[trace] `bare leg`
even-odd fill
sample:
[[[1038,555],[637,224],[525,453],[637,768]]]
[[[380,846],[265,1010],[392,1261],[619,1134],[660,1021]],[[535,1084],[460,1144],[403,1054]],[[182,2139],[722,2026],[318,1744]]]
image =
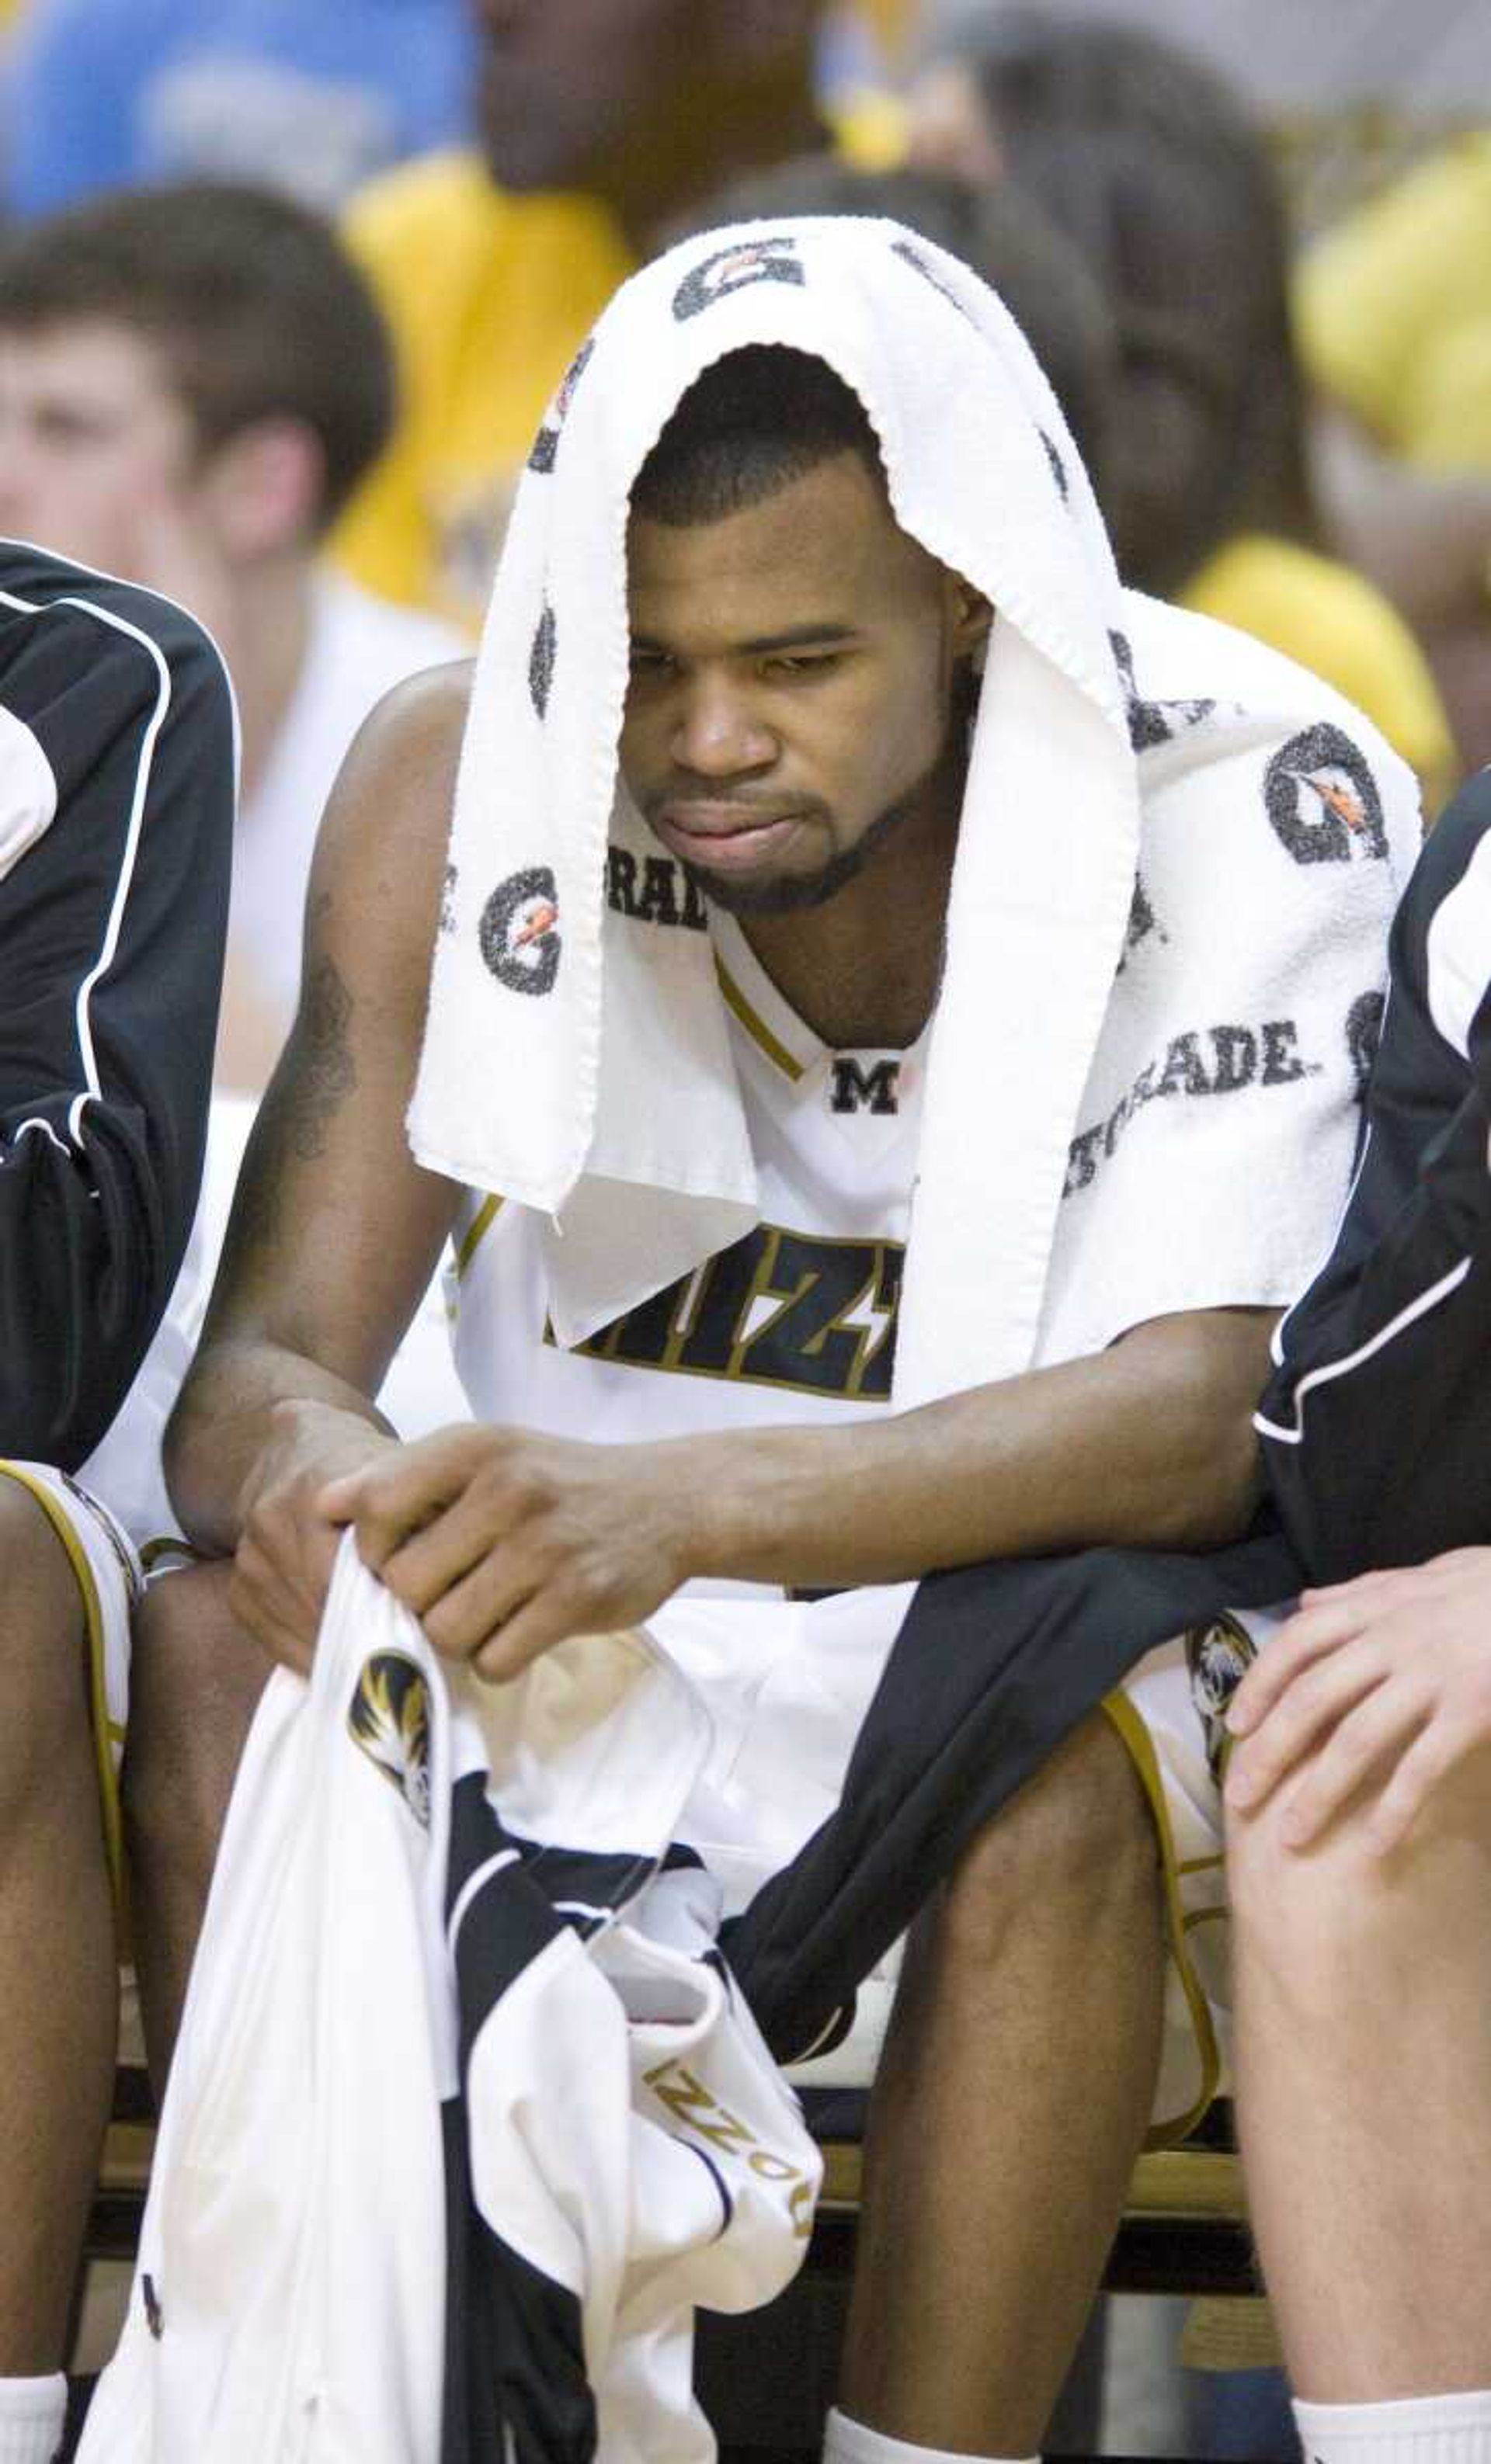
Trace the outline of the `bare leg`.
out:
[[[1229,1812],[1228,1862],[1233,1909],[1238,2117],[1257,2242],[1297,2394],[1319,2403],[1357,2404],[1491,2387],[1491,1788],[1485,1769],[1445,1786],[1410,1842],[1385,1862],[1364,1853],[1361,1812],[1353,1810],[1313,1851],[1283,1849],[1270,1806],[1252,1817]]]
[[[0,1724],[0,2378],[41,2377],[61,2368],[71,2296],[110,2103],[118,1996],[114,1926],[89,1716],[84,1620],[78,1588],[63,1549],[38,1507],[14,1482],[0,1479],[0,1651],[7,1714]]]
[[[130,1724],[123,1776],[125,1825],[131,1866],[135,1948],[148,2058],[157,2097],[163,2094],[228,1803],[245,1738],[270,1671],[263,1654],[239,1626],[227,1606],[228,1563],[175,1573],[154,1584],[137,1619]]]
[[[981,1837],[914,1934],[875,2091],[842,2403],[848,2414],[889,2435],[967,2453],[1023,2456],[1037,2447],[1095,2293],[1149,2114],[1157,2068],[1164,1971],[1156,1844],[1149,1815],[1124,1749],[1104,1719],[1096,1715]]]

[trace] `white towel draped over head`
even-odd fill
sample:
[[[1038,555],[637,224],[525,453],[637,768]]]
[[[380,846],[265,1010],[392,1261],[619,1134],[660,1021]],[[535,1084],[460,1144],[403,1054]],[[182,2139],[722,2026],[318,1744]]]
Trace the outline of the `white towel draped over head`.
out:
[[[901,1309],[895,1392],[900,1402],[952,1392],[1106,1339],[1159,1307],[1289,1296],[1324,1235],[1349,1155],[1350,1069],[1302,1060],[1295,1088],[1300,1194],[1280,1216],[1246,1194],[1252,1123],[1271,1144],[1289,1130],[1263,1096],[1259,1035],[1285,1015],[1277,976],[1292,962],[1291,898],[1307,945],[1335,953],[1326,990],[1343,1013],[1391,903],[1395,863],[1313,864],[1287,849],[1266,805],[1267,760],[1324,715],[1355,716],[1298,671],[1216,627],[1159,610],[1121,590],[1089,483],[1054,396],[1008,312],[966,266],[889,222],[833,217],[750,224],[688,240],[627,282],[606,310],[542,425],[513,514],[479,652],[456,793],[447,893],[409,1133],[421,1163],[542,1214],[550,1319],[559,1343],[574,1344],[747,1231],[759,1218],[756,1177],[708,934],[613,912],[606,899],[607,844],[643,858],[658,848],[618,782],[617,745],[629,673],[626,532],[631,483],[684,392],[712,362],[751,343],[790,346],[827,361],[861,399],[879,443],[897,522],[997,610],[977,714],[953,880]],[[1235,1029],[1223,1163],[1239,1189],[1235,1223],[1203,1193],[1193,1243],[1154,1219],[1155,1177],[1189,1185],[1190,1102],[1135,1100],[1106,1145],[1104,1173],[1073,1174],[1074,1142],[1109,1116],[1175,1037],[1201,1032],[1196,1070],[1213,1067],[1212,1027]],[[1177,898],[1214,840],[1220,939],[1169,908],[1138,938],[1144,760],[1157,766],[1165,845],[1182,850]],[[1388,855],[1409,791],[1395,763],[1372,796],[1393,809],[1364,853]],[[1175,700],[1145,702],[1150,639]]]

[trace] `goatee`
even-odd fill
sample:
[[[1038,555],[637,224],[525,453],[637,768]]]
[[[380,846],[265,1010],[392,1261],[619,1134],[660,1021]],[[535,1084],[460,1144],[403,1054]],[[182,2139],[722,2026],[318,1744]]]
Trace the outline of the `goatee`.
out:
[[[814,874],[779,876],[764,882],[738,881],[683,859],[683,870],[709,903],[734,914],[779,914],[817,908],[829,902],[846,884],[857,876],[886,841],[916,813],[929,782],[924,779],[878,816],[853,846],[838,851]]]

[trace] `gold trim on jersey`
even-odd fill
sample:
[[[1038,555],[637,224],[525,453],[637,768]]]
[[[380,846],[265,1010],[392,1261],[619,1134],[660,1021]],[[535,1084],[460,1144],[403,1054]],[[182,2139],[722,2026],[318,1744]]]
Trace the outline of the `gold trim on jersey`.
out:
[[[17,1463],[0,1461],[0,1476],[12,1480],[32,1496],[59,1540],[78,1584],[84,1614],[88,1669],[89,1707],[107,1864],[116,1907],[123,1906],[123,1856],[122,1815],[113,1750],[123,1742],[123,1728],[109,1715],[106,1683],[103,1615],[92,1568],[82,1545],[58,1501]],[[80,1500],[79,1511],[89,1509]]]
[[[504,1202],[501,1195],[488,1194],[455,1248],[454,1266],[457,1282],[464,1279],[482,1242]]]
[[[1189,1937],[1195,1926],[1226,1915],[1225,1905],[1187,1912],[1179,1884],[1183,1869],[1176,1853],[1163,1780],[1152,1738],[1140,1711],[1126,1695],[1117,1691],[1103,1700],[1102,1709],[1130,1756],[1155,1822],[1161,1859],[1163,1901],[1168,1948],[1181,1983],[1194,2035],[1200,2071],[1200,2089],[1190,2109],[1177,2118],[1150,2126],[1145,2142],[1147,2148],[1178,2145],[1191,2134],[1216,2095],[1222,2066],[1210,2006],[1191,1955]]]
[[[742,991],[716,951],[714,961],[723,996],[736,1018],[769,1061],[793,1084],[799,1083],[806,1074],[805,1068],[766,1023]]]

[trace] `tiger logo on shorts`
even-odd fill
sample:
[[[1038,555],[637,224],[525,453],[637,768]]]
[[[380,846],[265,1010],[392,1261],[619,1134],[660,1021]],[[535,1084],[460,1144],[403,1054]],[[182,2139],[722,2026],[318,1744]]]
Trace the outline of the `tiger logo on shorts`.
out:
[[[369,1658],[361,1670],[348,1713],[348,1730],[357,1746],[398,1792],[416,1821],[424,1829],[431,1827],[429,1695],[424,1675],[415,1661],[400,1653],[378,1653]]]
[[[1233,1697],[1257,1654],[1253,1639],[1239,1621],[1224,1612],[1206,1624],[1188,1630],[1185,1642],[1191,1698],[1204,1730],[1206,1756],[1214,1780],[1220,1783],[1222,1763],[1229,1737],[1224,1719]]]

